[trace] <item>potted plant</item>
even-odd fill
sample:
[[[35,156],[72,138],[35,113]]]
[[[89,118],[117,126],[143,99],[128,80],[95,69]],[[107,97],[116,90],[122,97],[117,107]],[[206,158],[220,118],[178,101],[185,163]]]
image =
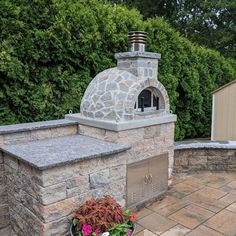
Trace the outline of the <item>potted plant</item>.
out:
[[[70,231],[71,236],[129,236],[133,235],[134,231],[135,222],[135,217],[130,210],[122,210],[121,206],[110,196],[106,196],[96,200],[92,199],[86,202],[76,211],[74,216],[72,220]]]

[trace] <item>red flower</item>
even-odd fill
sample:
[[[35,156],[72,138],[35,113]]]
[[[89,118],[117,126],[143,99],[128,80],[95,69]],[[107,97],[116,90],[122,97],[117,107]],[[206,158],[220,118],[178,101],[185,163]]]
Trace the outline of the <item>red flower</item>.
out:
[[[132,222],[134,222],[136,218],[135,215],[131,215],[129,220]]]

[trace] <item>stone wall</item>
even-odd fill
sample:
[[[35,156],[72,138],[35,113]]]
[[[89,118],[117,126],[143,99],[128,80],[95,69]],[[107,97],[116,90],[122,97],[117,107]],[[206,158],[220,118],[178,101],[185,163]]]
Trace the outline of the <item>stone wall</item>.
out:
[[[3,235],[3,230],[4,232],[9,224],[8,209],[7,195],[6,191],[6,187],[5,180],[6,182],[5,174],[5,170],[4,166],[3,155],[1,151],[0,154],[0,235]]]
[[[236,149],[208,148],[192,148],[190,149],[176,149],[174,153],[174,172],[177,173],[181,173],[201,170],[218,171],[236,171]]]
[[[3,153],[0,150],[0,235],[2,236],[9,235],[11,230],[10,226],[9,215],[9,211],[11,216],[17,214],[13,211],[20,211],[22,216],[26,210],[20,209],[21,208],[15,209],[16,205],[10,203],[14,203],[13,199],[20,200],[26,204],[27,201],[32,202],[30,198],[31,197],[21,198],[27,196],[23,193],[25,193],[24,187],[33,181],[34,177],[32,174],[28,176],[26,174],[31,173],[23,171],[25,165],[12,158],[12,159],[5,157]],[[0,127],[0,146],[10,144],[22,143],[34,140],[37,140],[49,138],[58,137],[76,134],[78,133],[78,126],[77,122],[73,122],[65,120],[56,120],[54,121],[38,122],[23,124],[3,126]],[[16,224],[21,224],[23,219],[18,218],[19,222]],[[22,173],[22,178],[18,175],[17,172]],[[11,221],[17,219],[11,217]],[[30,216],[27,214],[23,217]],[[15,194],[11,195],[12,191]],[[20,236],[24,234],[19,233]],[[28,228],[27,233],[30,228]]]
[[[128,157],[126,152],[123,153],[76,163],[75,164],[58,167],[42,171],[37,170],[10,156],[5,154],[4,159],[7,183],[6,181],[9,205],[9,211],[11,226],[19,236],[29,236],[42,235],[47,236],[51,235],[64,236],[68,235],[69,227],[69,222],[76,208],[87,200],[93,197],[100,197],[106,195],[111,195],[124,207],[125,201],[126,168],[125,163]]]
[[[22,131],[18,132],[5,132],[1,134],[1,131],[0,134],[0,146],[3,145],[21,143],[26,142],[43,139],[50,138],[60,137],[63,136],[72,135],[78,133],[78,127],[77,123],[72,125],[65,126],[59,127],[54,127],[50,128],[50,127],[42,129],[36,129],[34,130],[26,129]]]
[[[85,135],[94,137],[119,143],[129,144],[131,148],[128,152],[127,160],[127,164],[153,157],[163,153],[169,153],[169,176],[171,175],[173,164],[174,132],[174,123],[167,123],[165,124],[157,125],[127,130],[117,132],[88,126],[80,125],[79,133]]]

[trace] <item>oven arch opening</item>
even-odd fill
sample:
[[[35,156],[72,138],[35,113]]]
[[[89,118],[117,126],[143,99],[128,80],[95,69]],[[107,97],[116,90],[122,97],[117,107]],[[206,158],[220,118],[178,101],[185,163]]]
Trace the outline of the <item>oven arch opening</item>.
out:
[[[154,87],[148,87],[141,91],[141,92],[138,96],[135,103],[134,108],[136,111],[137,112],[152,111],[156,110],[157,111],[161,111],[165,110],[165,104],[164,99],[161,92],[156,88]]]

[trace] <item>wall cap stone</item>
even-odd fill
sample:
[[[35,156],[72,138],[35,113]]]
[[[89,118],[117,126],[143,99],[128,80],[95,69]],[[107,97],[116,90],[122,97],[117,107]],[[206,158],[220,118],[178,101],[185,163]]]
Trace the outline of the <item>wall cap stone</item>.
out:
[[[236,141],[210,141],[206,140],[199,141],[196,140],[192,141],[187,141],[179,142],[175,142],[175,145],[174,150],[192,149],[210,148],[213,149],[236,149]]]
[[[177,116],[173,114],[169,113],[159,117],[155,117],[147,119],[130,120],[126,121],[117,121],[119,122],[113,121],[107,121],[109,120],[91,118],[82,116],[79,112],[75,114],[71,114],[65,115],[65,118],[71,120],[76,121],[80,124],[108,130],[115,131],[120,131],[127,130],[155,125],[167,123],[176,122],[177,118]]]
[[[0,135],[7,134],[22,132],[25,132],[35,130],[45,129],[52,128],[68,126],[73,125],[79,124],[75,121],[73,121],[66,119],[60,119],[58,120],[43,121],[37,122],[24,123],[20,124],[8,125],[0,126]]]
[[[22,144],[6,145],[1,147],[0,150],[19,160],[24,162],[33,167],[40,170],[44,170],[55,167],[74,163],[95,158],[105,157],[111,155],[119,153],[130,149],[130,146],[125,144],[119,144],[106,141],[86,136],[80,135],[73,135],[71,136],[61,137],[42,140],[33,141],[26,143]]]
[[[137,58],[135,57],[144,58],[159,59],[161,58],[161,54],[157,53],[149,52],[145,52],[136,51],[132,52],[126,52],[116,53],[115,55],[115,59],[119,59],[132,58]]]

